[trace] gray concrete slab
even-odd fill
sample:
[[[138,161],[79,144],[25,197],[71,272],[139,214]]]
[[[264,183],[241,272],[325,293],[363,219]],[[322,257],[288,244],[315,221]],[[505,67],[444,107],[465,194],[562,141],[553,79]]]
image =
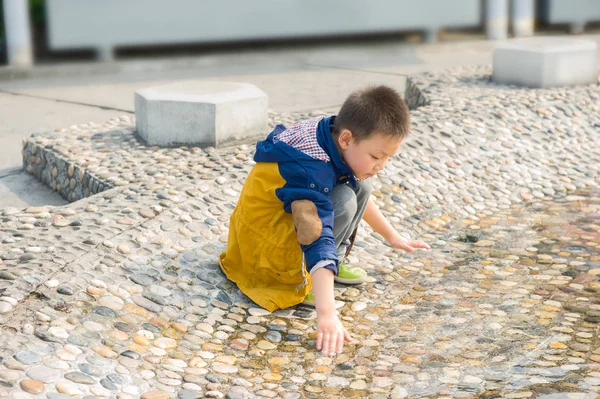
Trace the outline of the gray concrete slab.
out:
[[[122,112],[106,110],[100,108],[60,102],[53,99],[40,99],[27,96],[7,94],[0,92],[0,119],[2,123],[0,127],[0,170],[8,168],[18,168],[22,167],[21,152],[22,138],[37,132],[67,127],[92,121],[101,122],[124,114]]]
[[[352,88],[373,83],[384,83],[392,85],[403,91],[403,76],[424,71],[464,65],[491,64],[495,42],[484,40],[472,40],[431,44],[412,44],[395,40],[383,40],[379,42],[330,44],[321,46],[307,45],[286,49],[270,48],[174,59],[162,59],[117,62],[109,68],[107,74],[96,73],[85,77],[64,77],[57,73],[54,78],[0,81],[0,90],[28,95],[134,112],[133,93],[138,89],[184,80],[225,80],[255,84],[269,95],[271,108],[277,111],[285,111],[323,107],[327,105],[337,105]],[[600,43],[600,34],[581,36]]]
[[[311,54],[306,60],[307,64],[333,68],[340,68],[374,72],[389,73],[409,74],[455,66],[491,63],[494,42],[486,40],[466,40],[466,41],[423,44],[416,44],[405,47],[394,45],[389,43],[378,46],[378,51],[366,49],[362,51],[339,51],[336,57],[325,57],[317,53]]]
[[[0,81],[0,90],[40,97],[93,105],[134,112],[133,94],[136,90],[183,80],[222,80],[251,83],[259,87],[269,95],[271,108],[277,111],[303,110],[341,104],[346,95],[354,88],[370,84],[385,83],[403,92],[405,75],[417,72],[459,65],[470,65],[474,63],[491,63],[492,46],[488,41],[480,40],[463,41],[456,43],[414,44],[396,39],[353,43],[349,42],[320,45],[301,45],[288,48],[267,48],[186,58],[157,60],[121,61],[110,67],[107,74],[71,78],[58,75],[53,78]]]
[[[373,61],[368,61],[372,53],[367,50],[363,55],[349,54],[345,57],[336,57],[313,62],[323,67],[336,68],[350,68],[356,71],[364,71],[405,75],[454,67],[473,65],[488,65],[493,63],[493,51],[496,45],[503,41],[477,40],[412,45],[410,56],[416,62],[409,62],[409,54],[398,51],[394,53],[393,48],[389,48],[389,54],[378,54],[379,58]],[[600,33],[580,35],[573,37],[593,41],[600,45]],[[395,57],[400,62],[392,62]],[[556,37],[572,37],[562,35]],[[597,58],[600,62],[600,53]]]
[[[406,76],[384,73],[307,66],[303,71],[294,71],[263,74],[246,74],[205,77],[204,80],[212,81],[225,80],[230,82],[249,83],[258,87],[269,95],[269,108],[281,112],[315,109],[341,104],[347,95],[355,88],[372,84],[388,84],[403,93]],[[172,83],[178,81],[199,80],[191,77],[189,73],[169,73],[158,79],[153,76],[144,81],[122,82],[92,84],[88,81],[81,83],[73,82],[58,82],[53,86],[47,86],[48,82],[37,85],[33,82],[26,82],[21,86],[16,82],[0,85],[0,89],[36,98],[53,99],[80,104],[87,104],[108,109],[135,112],[134,95],[135,91],[150,87]]]
[[[33,176],[19,169],[15,170],[6,170],[0,170],[0,208],[10,207],[21,208],[32,206],[52,205],[56,206],[69,203],[61,197],[58,193],[53,192],[41,183]]]
[[[57,76],[52,78],[0,81],[0,90],[31,96],[134,112],[133,93],[140,89],[185,80],[222,80],[251,83],[259,87],[269,95],[271,108],[276,111],[291,111],[339,105],[350,90],[361,85],[384,83],[392,86],[403,92],[405,75],[450,67],[492,63],[494,42],[483,40],[471,40],[446,43],[424,44],[413,44],[391,40],[384,40],[376,43],[349,43],[323,46],[307,45],[289,49],[271,48],[186,58],[156,60],[121,61],[108,69],[108,74],[97,73],[92,76],[78,77]],[[581,36],[600,43],[600,34]]]

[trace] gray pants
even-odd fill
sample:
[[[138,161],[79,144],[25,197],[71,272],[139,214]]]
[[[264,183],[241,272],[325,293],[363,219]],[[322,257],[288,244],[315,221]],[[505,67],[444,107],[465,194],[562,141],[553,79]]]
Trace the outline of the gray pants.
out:
[[[358,226],[363,216],[367,206],[369,198],[372,192],[372,186],[369,180],[358,182],[358,186],[355,190],[350,184],[341,184],[334,187],[331,193],[334,211],[334,223],[333,232],[338,255],[340,262],[344,260],[347,252],[351,244],[351,237]]]

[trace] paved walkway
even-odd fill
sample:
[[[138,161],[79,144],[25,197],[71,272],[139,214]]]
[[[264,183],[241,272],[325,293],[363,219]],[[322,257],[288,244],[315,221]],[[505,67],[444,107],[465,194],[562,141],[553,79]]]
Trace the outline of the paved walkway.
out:
[[[116,76],[39,79],[0,83],[0,117],[8,121],[0,133],[3,152],[0,183],[9,188],[13,203],[0,203],[0,397],[62,399],[67,397],[168,398],[229,397],[329,398],[484,397],[564,399],[593,399],[600,390],[599,304],[600,234],[598,227],[600,148],[596,141],[600,123],[600,93],[597,85],[570,89],[518,90],[488,84],[489,69],[461,66],[490,61],[491,42],[412,46],[389,43],[280,52],[254,52],[148,64],[127,63]],[[356,340],[337,358],[325,358],[314,351],[314,312],[302,306],[270,314],[255,307],[219,274],[215,259],[226,243],[228,219],[251,163],[253,145],[201,150],[196,148],[151,150],[139,144],[133,132],[131,96],[136,88],[181,79],[226,79],[254,83],[271,95],[271,124],[332,113],[351,89],[369,83],[386,83],[403,91],[408,73],[439,69],[442,65],[455,68],[415,78],[416,85],[433,103],[413,113],[413,135],[375,184],[377,203],[402,234],[431,242],[432,251],[408,255],[392,250],[365,226],[350,260],[367,269],[370,279],[363,287],[336,287],[340,314]],[[71,199],[97,194],[63,207],[29,206],[60,199],[26,193],[33,184],[13,182],[26,176],[18,173],[22,137],[39,130],[48,130],[27,141],[28,170]],[[277,56],[277,63],[265,62],[267,55]]]
[[[433,250],[409,255],[394,251],[365,225],[350,260],[368,270],[370,280],[360,287],[336,287],[340,315],[355,339],[342,355],[329,359],[314,350],[314,312],[302,306],[272,313],[257,308],[221,275],[215,260],[227,241],[228,219],[251,164],[253,145],[201,150],[197,148],[149,149],[136,141],[131,115],[99,124],[88,123],[30,139],[26,147],[27,169],[69,196],[98,193],[65,207],[6,208],[1,211],[0,318],[0,395],[22,398],[106,397],[129,398],[271,397],[284,399],[358,397],[382,398],[429,397],[434,398],[481,397],[564,399],[593,399],[600,391],[599,300],[600,232],[597,225],[600,177],[600,150],[596,138],[600,126],[599,85],[543,90],[512,89],[488,83],[490,68],[455,68],[410,79],[431,104],[414,111],[412,136],[374,184],[376,203],[401,233],[430,241]],[[271,125],[329,113],[327,108],[308,112],[272,112]]]

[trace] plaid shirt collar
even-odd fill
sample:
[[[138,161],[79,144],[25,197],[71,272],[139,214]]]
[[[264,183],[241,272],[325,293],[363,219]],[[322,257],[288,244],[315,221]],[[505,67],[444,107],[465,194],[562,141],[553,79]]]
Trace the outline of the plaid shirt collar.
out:
[[[332,134],[332,130],[335,116],[331,116],[323,119],[320,122],[317,131],[317,139],[319,144],[325,151],[329,155],[336,174],[338,177],[338,184],[349,182],[353,187],[357,187],[357,182],[353,173],[346,163],[343,160],[335,144]]]

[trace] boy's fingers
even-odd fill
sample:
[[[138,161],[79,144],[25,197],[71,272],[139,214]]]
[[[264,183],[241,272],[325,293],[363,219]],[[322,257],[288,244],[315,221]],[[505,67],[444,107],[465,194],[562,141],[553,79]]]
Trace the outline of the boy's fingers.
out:
[[[414,248],[407,243],[403,243],[400,245],[400,249],[402,249],[408,252],[414,252]]]
[[[350,342],[352,342],[352,339],[349,333],[345,330],[344,333],[344,337],[345,341]]]
[[[430,249],[430,247],[427,243],[420,241],[411,241],[410,244],[413,247],[417,248],[421,248]]]
[[[325,333],[322,346],[323,349],[322,350],[325,355],[329,354],[331,342],[330,344],[331,338],[329,334],[330,333]]]
[[[337,349],[337,353],[342,353],[344,341],[345,332],[340,332],[338,335]]]
[[[335,353],[336,352],[337,338],[337,334],[332,334],[329,344],[329,349],[328,347],[327,355],[330,355]]]
[[[319,331],[318,333],[317,331],[317,335],[316,348],[317,350],[321,350],[323,338],[323,333]]]

